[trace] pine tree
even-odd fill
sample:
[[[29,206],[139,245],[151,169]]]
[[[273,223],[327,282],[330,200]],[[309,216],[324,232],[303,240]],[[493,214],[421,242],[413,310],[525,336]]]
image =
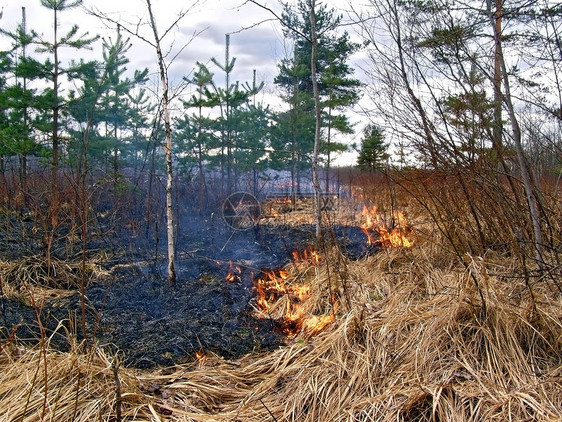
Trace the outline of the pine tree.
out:
[[[337,16],[333,9],[328,9],[325,4],[318,4],[314,1],[306,1],[300,0],[295,7],[285,4],[282,22],[287,38],[293,39],[295,53],[291,64],[288,60],[280,69],[280,74],[275,78],[275,82],[293,95],[288,97],[294,99],[300,98],[296,92],[308,93],[312,100],[310,109],[301,111],[314,115],[314,140],[311,155],[312,182],[315,192],[317,231],[317,236],[320,236],[320,213],[319,156],[322,150],[326,151],[328,162],[330,158],[330,153],[334,148],[331,138],[332,129],[340,129],[344,132],[350,132],[350,126],[342,115],[333,116],[334,110],[352,104],[358,100],[357,88],[360,82],[349,78],[350,70],[346,63],[347,58],[357,47],[349,41],[347,34],[339,37],[334,34],[341,22],[341,16]],[[322,132],[323,127],[328,127],[328,134]],[[329,113],[322,113],[327,108]],[[299,74],[297,80],[294,74]]]
[[[41,5],[53,12],[53,36],[51,41],[40,38],[38,52],[44,52],[52,55],[52,60],[45,63],[49,71],[47,77],[51,83],[52,89],[52,177],[53,194],[56,198],[57,175],[59,164],[60,140],[60,116],[63,106],[60,97],[60,79],[64,74],[75,77],[79,75],[85,64],[82,62],[76,63],[66,68],[62,67],[59,58],[60,49],[67,47],[77,49],[90,49],[92,43],[100,37],[97,36],[89,37],[87,32],[77,37],[79,27],[75,24],[64,36],[59,36],[59,15],[63,12],[81,6],[83,0],[41,0]]]
[[[230,77],[237,59],[230,56],[230,34],[226,34],[225,39],[225,60],[224,64],[219,63],[217,59],[213,57],[211,61],[225,73],[225,85],[223,89],[215,85],[216,94],[218,95],[221,114],[221,130],[222,134],[221,141],[221,189],[224,189],[224,180],[226,172],[226,192],[231,194],[233,187],[233,151],[234,145],[232,137],[233,124],[231,115],[233,110],[245,103],[252,94],[248,91],[241,88],[239,82],[231,83]]]
[[[291,195],[293,207],[295,204],[297,192],[300,188],[300,172],[306,168],[310,168],[311,153],[314,147],[315,120],[313,111],[314,105],[311,93],[307,90],[299,89],[301,82],[309,73],[308,66],[300,62],[299,51],[294,49],[294,58],[282,60],[279,66],[279,73],[273,81],[282,87],[284,91],[281,98],[289,105],[289,111],[278,113],[275,118],[276,123],[272,140],[273,151],[271,159],[274,167],[283,168],[284,164],[289,164],[291,175]]]
[[[205,162],[208,157],[208,151],[215,147],[214,142],[215,138],[210,131],[212,121],[207,117],[203,116],[203,110],[206,108],[212,108],[219,104],[220,98],[208,88],[213,84],[213,74],[204,63],[197,62],[198,69],[195,71],[191,79],[183,78],[188,82],[196,86],[195,92],[188,101],[183,102],[185,109],[196,108],[197,111],[190,116],[184,116],[175,120],[175,126],[178,133],[178,140],[182,145],[178,146],[180,150],[187,153],[183,161],[188,163],[192,163],[197,166],[199,182],[199,202],[200,210],[203,210],[207,196],[207,184],[205,174]]]
[[[123,141],[123,134],[130,130],[131,118],[130,95],[140,85],[147,81],[148,69],[135,71],[132,78],[124,77],[129,61],[126,55],[131,46],[130,40],[124,40],[119,25],[116,32],[115,40],[103,40],[103,59],[107,66],[107,80],[102,99],[101,110],[104,127],[103,134],[110,147],[114,186],[116,188],[120,177],[119,173],[120,161],[123,157],[127,145]]]
[[[37,73],[30,70],[38,68],[35,61],[29,58],[27,52],[28,47],[33,43],[37,35],[34,31],[28,32],[26,22],[26,9],[22,6],[22,19],[16,30],[12,32],[0,28],[0,34],[12,39],[12,45],[10,50],[2,53],[0,73],[7,75],[2,80],[2,89],[0,89],[0,103],[3,111],[2,122],[0,126],[0,156],[9,155],[17,155],[19,160],[20,193],[16,195],[23,206],[27,206],[27,156],[40,152],[41,147],[32,135],[33,130],[37,127],[36,120],[40,111],[36,106],[41,103],[39,94],[28,86],[28,80],[37,77]],[[7,78],[9,75],[14,82],[8,86]]]
[[[376,126],[372,124],[368,124],[363,131],[363,137],[361,141],[361,146],[357,160],[357,164],[360,169],[366,171],[374,171],[382,169],[389,156],[387,152],[389,146],[384,141],[384,136],[382,131]]]
[[[39,36],[37,52],[48,53],[50,57],[39,70],[43,76],[51,86],[49,94],[51,101],[51,114],[52,118],[50,125],[52,154],[51,165],[51,188],[48,213],[50,217],[49,229],[44,239],[45,251],[48,267],[50,269],[51,250],[56,230],[59,223],[59,180],[58,176],[61,142],[61,114],[65,106],[61,98],[61,77],[66,74],[70,79],[80,79],[85,72],[91,71],[93,63],[87,63],[83,61],[73,62],[67,67],[61,66],[59,56],[60,48],[89,49],[98,36],[89,37],[87,33],[77,36],[79,28],[75,23],[65,35],[59,37],[59,15],[63,12],[78,7],[82,4],[82,0],[41,0],[41,5],[53,12],[53,32],[51,42]]]

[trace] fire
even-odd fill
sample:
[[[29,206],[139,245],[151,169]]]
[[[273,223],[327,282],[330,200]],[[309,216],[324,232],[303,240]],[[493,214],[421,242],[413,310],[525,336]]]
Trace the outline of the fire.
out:
[[[198,350],[200,351],[195,352],[195,356],[200,364],[202,365],[206,363],[208,359],[208,356],[206,356],[203,350]]]
[[[285,204],[285,205],[293,203],[290,197],[284,197],[282,198],[277,198],[275,201],[276,203],[281,204]]]
[[[411,248],[413,245],[413,241],[408,239],[408,235],[412,232],[412,228],[408,223],[404,215],[400,212],[394,212],[391,222],[390,228],[377,210],[377,206],[373,206],[370,210],[365,206],[361,214],[365,221],[361,225],[361,229],[367,237],[367,245],[377,244],[384,247],[394,247]]]
[[[277,269],[275,270],[266,270],[261,277],[253,281],[256,288],[257,297],[256,302],[259,310],[267,311],[272,303],[276,302],[281,296],[293,292],[292,287],[288,286],[285,282],[289,276],[288,272],[282,269]]]
[[[320,254],[309,245],[303,251],[295,250],[292,253],[293,260],[295,263],[304,262],[310,262],[314,264],[318,264],[322,258]]]
[[[323,315],[314,315],[307,313],[303,305],[298,303],[294,304],[287,303],[287,310],[281,325],[281,331],[289,336],[297,336],[299,333],[306,337],[310,337],[319,333],[328,325],[335,320],[335,313],[337,310],[337,304],[334,304],[332,311]]]
[[[335,317],[333,312],[320,316],[312,315],[308,319],[304,321],[303,328],[309,335],[313,335],[318,333],[324,329],[328,325],[334,321]]]
[[[276,319],[280,331],[289,336],[303,335],[308,336],[317,334],[335,319],[335,304],[331,313],[320,316],[311,314],[307,309],[307,300],[311,298],[311,290],[309,284],[290,282],[291,276],[285,269],[265,270],[262,275],[254,280],[256,291],[256,303],[258,310],[268,313],[269,318],[274,314],[278,315]],[[309,250],[308,255],[309,259],[317,255],[310,254],[313,250]]]
[[[242,280],[241,279],[240,275],[242,271],[240,267],[238,266],[234,266],[232,261],[229,261],[229,269],[227,274],[225,278],[226,281],[231,282],[239,282]]]

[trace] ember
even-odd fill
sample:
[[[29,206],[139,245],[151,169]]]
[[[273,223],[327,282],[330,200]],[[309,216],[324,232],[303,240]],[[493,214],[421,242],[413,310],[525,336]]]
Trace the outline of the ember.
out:
[[[208,355],[207,357],[203,350],[197,350],[199,351],[195,352],[195,356],[200,364],[202,365],[206,363],[208,359]]]
[[[370,210],[365,206],[361,214],[365,221],[361,224],[361,228],[367,238],[367,245],[377,244],[383,247],[393,247],[412,248],[413,242],[407,236],[412,232],[412,228],[408,223],[404,215],[400,212],[394,212],[391,221],[389,226],[378,212],[375,205]]]
[[[309,245],[304,250],[300,251],[298,249],[292,252],[292,258],[295,263],[304,262],[310,262],[316,264],[321,261],[321,255]]]

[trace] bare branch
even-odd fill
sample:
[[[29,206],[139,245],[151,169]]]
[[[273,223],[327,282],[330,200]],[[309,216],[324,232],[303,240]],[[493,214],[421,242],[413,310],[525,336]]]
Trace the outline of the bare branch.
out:
[[[268,22],[277,21],[277,18],[271,18],[269,19],[265,19],[255,23],[248,26],[243,27],[236,31],[229,32],[232,34],[235,34],[240,33],[246,30],[252,29],[261,25]]]
[[[267,6],[263,5],[258,2],[254,0],[246,0],[242,6],[249,3],[253,4],[267,11],[274,16],[277,21],[285,28],[296,35],[303,38],[310,42],[312,41],[309,36],[294,28],[286,24],[282,17],[277,14],[274,10]]]
[[[184,11],[183,10],[179,12],[177,19],[169,26],[167,30],[165,30],[159,41],[163,40],[172,29],[172,28],[176,27],[180,20],[181,20],[191,12],[195,6],[197,6],[200,2],[200,0],[198,0],[193,2],[193,4],[189,8]]]
[[[109,22],[115,26],[119,25],[119,27],[129,34],[139,39],[154,48],[155,44],[148,39],[144,37],[140,34],[139,29],[143,21],[139,19],[139,21],[135,24],[135,31],[131,30],[128,26],[124,26],[121,21],[113,18],[102,12],[96,7],[92,8],[85,8],[86,13],[99,19],[103,22]]]

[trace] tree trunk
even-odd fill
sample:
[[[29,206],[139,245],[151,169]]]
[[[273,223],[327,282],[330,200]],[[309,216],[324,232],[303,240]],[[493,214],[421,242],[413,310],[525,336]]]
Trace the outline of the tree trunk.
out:
[[[330,175],[331,155],[330,146],[331,140],[332,118],[332,108],[330,105],[328,113],[328,124],[326,140],[326,159],[325,182],[325,192],[328,193],[330,192]]]
[[[319,174],[318,161],[320,141],[321,117],[321,113],[319,93],[317,77],[317,45],[316,22],[315,10],[316,0],[309,0],[311,31],[311,72],[315,109],[315,132],[314,147],[312,161],[312,182],[314,190],[315,212],[316,236],[317,240],[320,240],[322,234],[321,207],[321,190],[319,180]]]
[[[166,187],[166,205],[167,227],[168,274],[168,281],[170,285],[174,285],[176,280],[175,263],[174,219],[172,190],[173,186],[173,169],[172,154],[171,127],[168,106],[169,100],[167,75],[156,25],[153,14],[150,0],[146,0],[152,29],[154,34],[155,44],[162,87],[162,102],[166,142],[164,149],[166,157],[167,180]]]
[[[53,10],[53,28],[54,32],[53,51],[54,68],[53,69],[53,110],[52,133],[52,152],[51,175],[51,183],[50,196],[48,204],[49,208],[49,220],[44,239],[45,257],[49,275],[51,270],[51,254],[52,244],[54,240],[56,228],[58,224],[59,191],[58,180],[59,144],[59,139],[58,135],[59,127],[59,105],[58,101],[59,89],[58,79],[59,73],[58,46],[57,34],[58,24],[58,14],[56,6]]]
[[[200,91],[199,96],[199,104],[198,127],[198,131],[197,135],[198,139],[197,143],[198,149],[198,157],[199,179],[200,177],[199,186],[199,210],[201,214],[206,207],[206,200],[207,196],[204,164],[202,138],[202,104],[201,106],[202,98],[202,94]]]
[[[537,263],[541,269],[543,266],[543,244],[539,213],[536,201],[529,168],[524,153],[521,140],[522,139],[521,130],[515,112],[510,93],[510,88],[509,79],[502,50],[501,35],[501,24],[502,4],[502,0],[495,0],[495,12],[492,11],[492,0],[487,0],[487,5],[491,24],[493,29],[496,49],[496,59],[501,67],[501,75],[505,92],[502,97],[503,103],[506,105],[512,130],[512,134],[515,146],[528,206],[534,234],[534,244]]]

